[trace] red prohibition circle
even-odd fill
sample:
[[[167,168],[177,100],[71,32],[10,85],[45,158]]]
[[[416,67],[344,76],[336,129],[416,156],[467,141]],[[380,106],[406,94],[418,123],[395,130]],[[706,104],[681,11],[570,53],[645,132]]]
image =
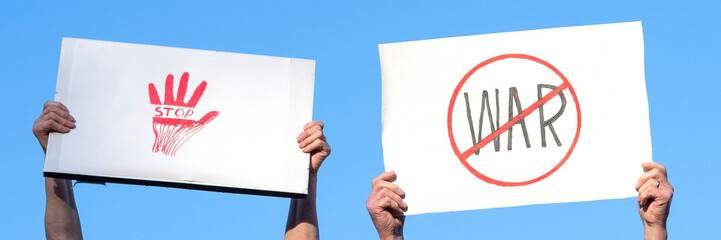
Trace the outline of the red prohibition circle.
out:
[[[471,69],[462,79],[456,87],[450,101],[447,118],[447,125],[450,142],[454,152],[466,169],[480,179],[488,183],[506,187],[523,186],[535,183],[546,178],[558,170],[567,160],[573,151],[579,138],[581,125],[581,117],[580,106],[575,91],[568,80],[559,70],[549,63],[539,58],[533,56],[522,54],[505,54],[490,58],[480,63]],[[560,91],[567,89],[569,90],[575,102],[578,122],[575,137],[568,151],[558,164],[555,165],[551,170],[540,176],[526,181],[516,182],[501,181],[484,175],[470,165],[467,160],[470,155],[476,150],[475,146],[463,153],[459,150],[455,141],[452,129],[452,114],[457,96],[465,83],[477,70],[492,63],[509,58],[523,59],[533,61],[543,65],[550,69],[555,73],[563,80],[563,84],[554,90],[555,94],[549,98],[550,93],[543,98],[546,102],[556,95]],[[499,131],[509,124],[512,125],[516,122],[510,122],[501,127],[494,134],[500,135]],[[544,104],[540,100],[534,104],[537,110],[537,105]],[[520,113],[514,120],[524,118]]]

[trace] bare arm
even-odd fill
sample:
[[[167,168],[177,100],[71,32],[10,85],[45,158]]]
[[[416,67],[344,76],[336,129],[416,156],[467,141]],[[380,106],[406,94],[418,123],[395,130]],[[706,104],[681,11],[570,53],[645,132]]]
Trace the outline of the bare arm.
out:
[[[329,155],[331,150],[323,133],[324,124],[320,121],[308,122],[304,127],[304,131],[296,138],[303,152],[310,153],[310,169],[308,194],[306,199],[292,199],[290,205],[286,228],[285,239],[319,239],[319,235],[316,205],[317,174],[322,163]]]
[[[71,180],[49,178],[45,178],[46,203],[45,220],[45,229],[47,239],[82,239],[82,235],[79,218],[74,198]],[[61,103],[51,101],[44,104],[43,112],[33,125],[33,132],[40,144],[44,152],[46,151],[49,134],[52,131],[65,133],[75,126],[73,117],[68,113],[68,109]]]
[[[75,203],[71,180],[51,178],[45,178],[46,198],[45,225],[46,235],[47,239],[82,239],[82,235],[79,217]]]
[[[638,180],[636,187],[639,193],[638,199],[638,209],[644,228],[644,238],[648,240],[653,239],[667,239],[666,223],[670,211],[670,207],[673,196],[674,189],[667,178],[666,168],[662,164],[651,162],[647,162],[642,165],[645,172]]]

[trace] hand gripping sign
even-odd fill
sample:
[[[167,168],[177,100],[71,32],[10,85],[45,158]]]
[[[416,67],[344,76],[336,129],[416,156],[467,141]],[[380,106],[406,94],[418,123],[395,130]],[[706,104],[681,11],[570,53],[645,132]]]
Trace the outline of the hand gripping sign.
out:
[[[385,169],[396,171],[396,184],[405,191],[409,214],[414,214],[552,203],[632,197],[636,195],[634,184],[641,172],[640,163],[651,160],[650,132],[643,66],[643,39],[640,22],[480,35],[384,44],[379,45],[383,83],[382,134]]]
[[[188,102],[184,102],[188,84],[189,75],[186,71],[181,77],[177,93],[177,98],[174,99],[173,88],[173,81],[174,77],[171,73],[166,77],[164,102],[161,102],[157,91],[153,83],[150,83],[148,87],[150,100],[151,105],[160,105],[154,108],[156,113],[153,119],[153,130],[155,135],[155,139],[152,150],[154,152],[160,151],[166,155],[175,156],[176,151],[191,137],[202,129],[207,124],[220,114],[216,111],[211,111],[197,121],[190,119],[194,114],[194,108],[202,96],[207,86],[207,81],[202,81],[196,89]]]

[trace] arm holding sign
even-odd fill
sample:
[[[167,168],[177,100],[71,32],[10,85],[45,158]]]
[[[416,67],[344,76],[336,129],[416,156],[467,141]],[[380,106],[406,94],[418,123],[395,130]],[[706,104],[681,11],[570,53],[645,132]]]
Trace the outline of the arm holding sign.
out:
[[[639,193],[638,200],[638,210],[642,221],[644,225],[644,235],[645,239],[667,239],[666,224],[670,209],[671,202],[673,197],[674,189],[667,178],[666,168],[660,164],[652,162],[647,162],[642,164],[645,173],[639,179],[635,187]]]
[[[45,222],[46,239],[82,239],[82,235],[79,218],[74,197],[71,180],[51,178],[45,178],[46,201]],[[50,132],[58,132],[65,133],[75,126],[73,117],[69,114],[68,110],[62,103],[50,101],[44,104],[44,108],[42,114],[35,122],[33,126],[33,132],[42,147],[44,152],[46,152],[48,139]]]
[[[404,211],[407,210],[407,205],[403,200],[405,193],[396,185],[392,183],[396,178],[395,172],[391,171],[383,173],[374,179],[372,183],[372,190],[370,195],[366,202],[366,207],[376,229],[378,231],[379,239],[403,239],[403,226],[405,218]]]
[[[306,199],[292,199],[290,205],[286,229],[285,239],[319,239],[318,222],[316,208],[316,190],[318,170],[323,162],[331,153],[331,149],[327,142],[323,132],[324,123],[318,121],[308,122],[304,127],[304,130],[296,139],[303,152],[310,153],[310,168],[308,194]]]

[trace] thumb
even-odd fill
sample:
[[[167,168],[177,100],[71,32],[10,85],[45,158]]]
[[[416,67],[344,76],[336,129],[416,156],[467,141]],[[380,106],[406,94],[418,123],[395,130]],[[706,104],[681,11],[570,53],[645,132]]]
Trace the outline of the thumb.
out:
[[[219,114],[220,113],[216,111],[212,111],[210,112],[209,112],[199,120],[198,119],[198,123],[204,125],[208,123],[218,116]]]
[[[667,176],[667,171],[665,166],[656,162],[645,162],[641,164],[644,170],[644,172],[647,172],[653,169],[657,169],[665,176]]]

